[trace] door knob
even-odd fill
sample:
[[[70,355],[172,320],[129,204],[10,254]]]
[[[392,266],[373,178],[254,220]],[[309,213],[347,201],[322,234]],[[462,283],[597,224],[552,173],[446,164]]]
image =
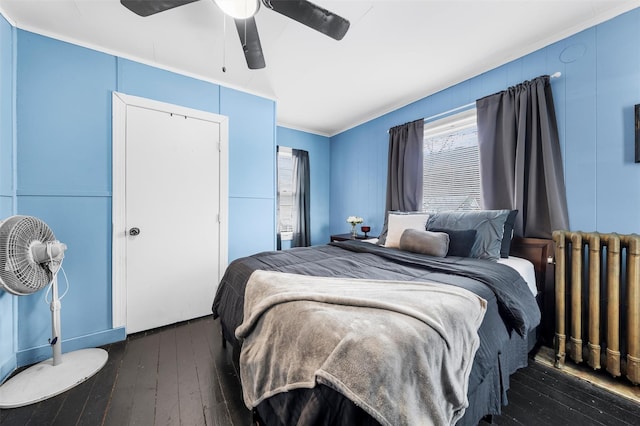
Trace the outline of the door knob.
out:
[[[140,229],[136,227],[134,227],[129,230],[129,235],[134,236],[136,236],[140,234]]]

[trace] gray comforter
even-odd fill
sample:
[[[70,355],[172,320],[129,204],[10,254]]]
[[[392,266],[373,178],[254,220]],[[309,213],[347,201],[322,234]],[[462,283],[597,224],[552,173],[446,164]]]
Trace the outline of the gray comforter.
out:
[[[472,292],[456,287],[432,283],[323,278],[256,270],[247,282],[243,323],[236,331],[236,337],[244,339],[240,359],[240,370],[245,402],[251,409],[270,396],[300,388],[312,388],[320,382],[340,392],[361,407],[383,425],[454,424],[462,416],[467,405],[467,385],[472,362],[479,343],[477,332],[485,313],[486,302]]]
[[[277,271],[314,276],[410,281],[434,281],[464,288],[471,291],[487,301],[487,311],[479,330],[480,344],[475,356],[469,380],[468,391],[470,405],[459,424],[477,424],[480,418],[487,414],[499,414],[501,405],[506,403],[506,391],[509,385],[509,374],[527,364],[527,341],[523,337],[539,323],[540,313],[535,300],[524,281],[517,272],[506,266],[491,261],[462,258],[437,258],[381,247],[358,241],[346,241],[329,245],[261,253],[232,261],[219,285],[213,305],[214,318],[220,317],[223,334],[239,353],[240,343],[235,336],[235,330],[242,323],[246,285],[252,273],[257,270]],[[281,394],[288,401],[282,401],[277,394],[274,403],[288,407],[290,397],[296,398],[296,392]],[[281,413],[293,411],[288,408]],[[296,421],[289,419],[285,424]],[[318,391],[325,392],[321,386]]]

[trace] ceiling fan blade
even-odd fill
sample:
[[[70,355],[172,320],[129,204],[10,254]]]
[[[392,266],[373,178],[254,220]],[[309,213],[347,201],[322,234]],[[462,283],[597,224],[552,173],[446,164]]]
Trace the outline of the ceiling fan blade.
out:
[[[234,19],[244,53],[249,69],[260,69],[265,68],[265,62],[256,24],[255,19],[253,17],[246,19]]]
[[[194,2],[199,0],[121,0],[121,4],[133,12],[144,17],[151,15]]]
[[[262,0],[265,6],[296,21],[301,23],[326,35],[337,40],[341,40],[348,30],[350,25],[349,21],[323,8],[305,0]]]

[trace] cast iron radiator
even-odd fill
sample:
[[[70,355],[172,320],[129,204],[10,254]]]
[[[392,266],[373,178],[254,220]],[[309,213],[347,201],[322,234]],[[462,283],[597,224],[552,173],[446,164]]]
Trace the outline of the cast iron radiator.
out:
[[[633,384],[640,384],[640,236],[635,234],[627,235],[555,231],[553,235],[556,259],[555,290],[556,313],[555,352],[555,365],[559,368],[564,367],[566,351],[576,363],[584,362],[583,355],[591,368],[600,370],[602,362],[609,373],[615,377],[625,374]],[[568,349],[566,339],[567,327],[569,331]]]

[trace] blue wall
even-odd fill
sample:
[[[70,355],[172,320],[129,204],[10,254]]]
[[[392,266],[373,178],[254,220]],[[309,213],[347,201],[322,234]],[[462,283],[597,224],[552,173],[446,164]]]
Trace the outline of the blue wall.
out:
[[[14,145],[13,130],[14,78],[13,58],[14,46],[14,30],[3,17],[0,17],[0,220],[13,214],[14,208],[14,173],[13,160]],[[17,308],[17,298],[4,291],[0,290],[0,381],[16,368],[16,333],[15,329]]]
[[[277,145],[297,149],[309,151],[310,173],[310,205],[311,239],[312,245],[326,244],[329,240],[329,211],[330,155],[330,140],[326,137],[283,127],[277,127]],[[284,241],[283,248],[289,247],[288,242]]]
[[[112,341],[122,338],[123,334],[111,331],[111,243],[111,122],[110,118],[111,92],[116,86],[116,57],[19,30],[17,34],[16,94],[17,182],[17,213],[39,217],[51,227],[58,239],[69,246],[63,266],[69,278],[71,289],[63,300],[61,313],[63,342],[80,337],[90,341],[63,343],[63,350],[75,349],[79,346]],[[50,312],[41,291],[32,295],[18,297],[18,364],[22,365],[51,355],[47,342],[50,337]],[[60,279],[60,288],[64,290],[64,281]]]
[[[63,265],[72,287],[62,302],[63,351],[105,344],[125,338],[124,329],[112,329],[111,278],[111,203],[112,188],[111,95],[115,91],[229,116],[229,260],[257,251],[275,249],[275,101],[220,87],[215,84],[166,71],[14,28],[2,20],[0,45],[2,49],[0,73],[0,214],[4,217],[14,213],[41,217],[54,231],[57,238],[69,246]],[[0,290],[0,380],[16,367],[50,357],[50,313],[41,293],[15,298]]]
[[[361,215],[372,227],[372,235],[380,232],[384,218],[388,140],[387,131],[390,127],[423,117],[428,117],[471,103],[475,100],[537,76],[561,71],[562,77],[552,80],[563,157],[571,230],[629,233],[640,233],[640,164],[634,164],[634,135],[633,106],[640,103],[640,14],[639,8],[504,65],[342,133],[331,138],[331,207],[330,228],[332,233],[345,232],[345,218],[350,215]]]
[[[221,88],[220,103],[220,113],[229,117],[229,136],[230,140],[229,157],[229,260],[267,250],[275,250],[275,102],[253,96],[233,89]]]

